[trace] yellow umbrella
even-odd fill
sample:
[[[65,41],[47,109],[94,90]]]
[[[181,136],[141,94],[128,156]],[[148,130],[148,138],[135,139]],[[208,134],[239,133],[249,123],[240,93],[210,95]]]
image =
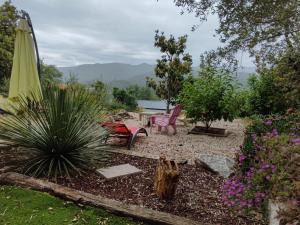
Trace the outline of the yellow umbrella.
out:
[[[31,30],[26,19],[20,19],[16,31],[16,37],[15,44],[13,61],[13,65],[11,75],[9,93],[9,100],[14,101],[19,97],[32,99],[34,95],[35,100],[41,100],[42,94],[40,82],[38,74],[35,53],[33,44],[33,40],[31,34]]]

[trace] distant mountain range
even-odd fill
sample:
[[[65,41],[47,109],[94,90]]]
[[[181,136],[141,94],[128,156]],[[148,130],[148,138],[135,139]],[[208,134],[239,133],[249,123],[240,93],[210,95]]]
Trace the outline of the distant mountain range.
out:
[[[100,80],[105,83],[111,86],[120,87],[127,87],[130,85],[136,84],[141,86],[145,86],[145,77],[155,77],[154,73],[154,69],[155,65],[151,65],[145,63],[137,65],[133,65],[121,63],[109,63],[101,64],[98,63],[94,64],[85,64],[76,66],[68,67],[59,67],[58,69],[64,74],[64,78],[68,78],[71,74],[77,77],[78,81],[84,83],[91,83],[96,80]],[[241,84],[246,85],[249,75],[255,72],[255,67],[245,67],[238,70],[237,75],[237,79]],[[193,68],[194,74],[198,74],[197,73],[198,68]]]

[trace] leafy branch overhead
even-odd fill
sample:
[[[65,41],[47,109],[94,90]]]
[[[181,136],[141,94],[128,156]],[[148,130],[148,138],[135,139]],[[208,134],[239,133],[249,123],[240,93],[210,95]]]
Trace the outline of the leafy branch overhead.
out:
[[[177,41],[172,34],[168,39],[163,32],[156,31],[155,38],[154,46],[160,49],[161,54],[162,52],[161,59],[157,59],[157,64],[155,68],[155,74],[158,79],[152,79],[147,77],[147,85],[155,90],[157,95],[161,98],[166,100],[168,109],[169,111],[169,105],[174,102],[178,94],[182,87],[182,84],[184,80],[184,75],[190,73],[192,69],[192,59],[191,55],[185,52],[187,39],[187,35],[178,37]]]
[[[183,12],[193,13],[202,21],[206,21],[210,14],[217,14],[219,18],[219,27],[217,31],[222,42],[227,43],[226,47],[230,50],[235,52],[240,49],[249,51],[253,55],[260,57],[257,60],[267,59],[272,62],[274,55],[278,55],[286,49],[291,49],[297,45],[297,36],[299,36],[300,26],[300,18],[299,14],[300,8],[299,0],[254,1],[256,0],[189,0],[174,0],[175,5],[181,8]]]

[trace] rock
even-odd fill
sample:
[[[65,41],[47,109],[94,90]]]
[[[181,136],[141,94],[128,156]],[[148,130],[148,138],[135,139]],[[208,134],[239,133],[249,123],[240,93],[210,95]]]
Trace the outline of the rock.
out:
[[[197,167],[200,167],[208,171],[209,171],[214,174],[219,174],[218,172],[214,170],[208,165],[204,162],[199,159],[195,159],[195,163]]]
[[[278,213],[279,213],[280,210],[289,210],[291,209],[288,202],[278,202],[273,200],[269,200],[268,204],[269,218],[269,225],[279,225],[281,224],[280,221],[282,218],[280,218]]]
[[[233,172],[232,169],[234,165],[234,160],[224,156],[219,155],[207,154],[199,154],[196,160],[195,159],[195,163],[199,165],[199,164],[207,169],[218,173],[222,176],[226,178]],[[198,162],[197,160],[198,158]]]

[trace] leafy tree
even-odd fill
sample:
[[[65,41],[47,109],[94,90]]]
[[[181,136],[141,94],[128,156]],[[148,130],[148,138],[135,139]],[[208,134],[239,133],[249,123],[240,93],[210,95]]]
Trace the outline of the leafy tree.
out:
[[[15,31],[19,14],[15,6],[12,5],[11,1],[5,1],[0,7],[0,80],[4,79],[5,78],[9,78],[11,73],[12,63],[14,51],[14,44],[16,32]]]
[[[275,113],[283,113],[287,111],[288,106],[284,98],[284,94],[282,88],[278,85],[276,76],[270,71],[267,70],[257,76],[250,77],[248,82],[250,91],[249,98],[250,111],[255,114],[269,115]]]
[[[185,11],[192,13],[202,21],[206,20],[210,14],[218,14],[220,24],[217,32],[220,36],[220,41],[227,43],[226,50],[235,52],[240,49],[249,51],[252,55],[257,55],[257,60],[262,61],[268,60],[269,62],[273,62],[274,57],[288,49],[293,49],[297,42],[297,36],[299,36],[300,26],[300,19],[299,15],[300,5],[298,0],[269,0],[265,1],[245,0],[174,0],[175,4],[180,7]]]
[[[222,119],[231,121],[238,116],[239,112],[239,107],[237,99],[237,94],[235,85],[232,78],[227,72],[208,66],[201,68],[200,77],[192,81],[185,82],[183,89],[180,94],[178,99],[185,109],[187,113],[187,117],[191,118],[195,122],[200,121],[204,123],[208,130],[213,121]]]
[[[92,94],[94,94],[97,98],[98,100],[103,102],[104,105],[107,105],[108,103],[108,91],[107,87],[102,81],[96,80],[91,86],[93,90],[92,89]]]
[[[6,78],[3,78],[1,82],[0,80],[0,95],[4,95],[2,96],[7,97],[8,95],[9,89],[9,85],[10,79]]]
[[[117,102],[122,104],[125,105],[128,110],[132,110],[136,109],[137,105],[136,99],[131,95],[124,89],[120,89],[115,87],[113,89],[113,96],[114,98]]]
[[[57,66],[52,65],[48,65],[42,62],[41,65],[41,83],[43,87],[47,87],[50,85],[57,85],[62,82],[63,74],[63,73],[59,71],[56,67]]]
[[[182,88],[182,86],[184,79],[184,75],[191,72],[192,58],[188,53],[185,53],[187,39],[187,35],[179,37],[176,41],[175,36],[171,35],[167,39],[163,32],[156,31],[155,37],[155,41],[154,46],[160,49],[162,54],[161,59],[157,59],[157,64],[155,68],[155,75],[157,76],[158,80],[147,78],[147,85],[153,88],[158,96],[163,99],[167,100],[167,111],[169,114],[170,108],[170,104],[175,102],[175,100],[179,92]]]
[[[127,88],[126,89],[128,93],[136,98],[136,99],[141,100],[157,100],[159,99],[151,88],[142,86],[134,85],[132,85]]]
[[[208,53],[215,58],[226,58],[226,61],[233,62],[227,59],[233,59],[235,54],[238,50],[249,51],[250,55],[255,57],[259,73],[264,75],[259,78],[261,82],[256,82],[261,92],[263,87],[268,88],[265,91],[269,93],[268,98],[276,99],[283,102],[291,107],[299,107],[300,103],[300,41],[300,7],[299,0],[268,0],[264,1],[242,0],[173,0],[177,6],[182,8],[182,12],[194,13],[202,22],[207,19],[209,14],[217,14],[220,22],[217,31],[221,41],[225,43],[224,47]],[[282,111],[285,106],[279,106],[282,102],[275,107],[275,103],[265,99],[268,103],[265,102],[267,109],[263,109],[257,110],[262,113]],[[279,92],[272,91],[268,86],[274,84]],[[254,106],[259,101],[262,103],[257,95]],[[283,98],[278,98],[278,93],[281,93]],[[274,96],[269,95],[274,92]],[[267,83],[270,85],[262,85]]]
[[[65,83],[66,87],[73,88],[71,89],[78,90],[86,90],[87,88],[88,87],[84,84],[79,82],[79,81],[76,74],[72,73],[70,73],[68,78],[66,79],[64,83]]]

